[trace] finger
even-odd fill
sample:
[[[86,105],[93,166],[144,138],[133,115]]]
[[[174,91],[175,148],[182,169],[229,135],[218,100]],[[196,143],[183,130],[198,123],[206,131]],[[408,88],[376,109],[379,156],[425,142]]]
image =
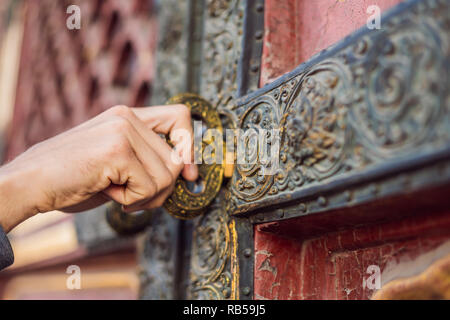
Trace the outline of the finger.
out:
[[[197,165],[193,164],[186,164],[183,169],[182,173],[183,177],[189,181],[196,181],[198,177],[198,169]]]
[[[144,210],[152,209],[162,207],[165,201],[170,195],[173,192],[174,184],[169,188],[168,188],[154,197],[145,201],[140,202],[129,206],[123,206],[122,210],[128,213],[129,213],[137,211]]]
[[[195,181],[198,176],[198,169],[196,165],[193,165],[194,154],[193,149],[193,129],[192,129],[190,112],[186,106],[182,105],[170,105],[168,106],[159,106],[143,108],[134,108],[132,109],[136,116],[148,127],[159,133],[169,134],[171,141],[175,146],[176,151],[179,151],[178,156],[181,156],[185,165],[182,172],[184,178],[191,181]]]
[[[163,191],[167,188],[172,185],[174,181],[181,171],[183,166],[180,162],[176,163],[168,161],[166,157],[170,157],[170,147],[157,135],[147,128],[142,124],[143,127],[139,132],[136,127],[140,124],[131,116],[125,121],[129,121],[131,128],[127,129],[128,138],[137,158],[142,164],[150,176],[153,177],[157,187],[157,191],[155,195]],[[152,139],[152,134],[154,135]]]
[[[198,175],[198,171],[196,166],[192,165],[183,166],[182,162],[190,162],[186,160],[182,161],[183,154],[187,155],[187,159],[190,160],[192,154],[191,147],[191,139],[189,134],[181,139],[186,142],[177,145],[172,149],[161,137],[152,130],[147,127],[145,123],[138,118],[131,109],[127,109],[131,112],[124,111],[123,116],[127,118],[146,142],[149,145],[157,152],[161,159],[164,159],[166,165],[175,179],[183,169],[183,176],[190,181],[195,181]]]
[[[153,197],[173,184],[174,178],[171,172],[166,166],[164,162],[154,150],[149,146],[145,140],[134,127],[130,120],[123,117],[116,117],[110,121],[118,122],[114,124],[119,137],[114,140],[122,139],[118,148],[115,143],[114,148],[118,149],[118,164],[116,164],[118,170],[113,171],[114,176],[110,179],[114,185],[112,185],[106,190],[106,194],[112,197],[117,201],[124,205],[131,205],[137,202]],[[146,179],[151,181],[146,185],[152,184],[151,189],[145,189],[145,184],[142,188],[138,183],[144,183]],[[125,198],[127,192],[131,192],[134,201],[123,199],[119,202],[120,197]]]
[[[156,132],[165,134],[169,134],[176,129],[185,129],[192,132],[191,117],[189,109],[184,105],[168,105],[166,106],[157,106],[141,108],[132,108],[132,111],[148,126]]]
[[[157,184],[147,172],[139,160],[134,156],[132,156],[119,166],[118,174],[114,174],[110,175],[111,185],[101,192],[103,193],[115,201],[125,205],[130,205],[151,197],[158,192]]]
[[[123,116],[127,118],[139,134],[143,139],[158,155],[164,162],[166,166],[172,173],[173,177],[177,177],[180,173],[183,168],[183,164],[178,152],[176,148],[172,149],[160,136],[151,129],[147,127],[145,123],[139,119],[131,109],[128,108],[129,112],[125,112]]]
[[[190,143],[189,148],[193,143],[193,130],[191,120],[191,115],[189,109],[184,105],[168,105],[166,106],[158,106],[143,108],[132,108],[132,110],[140,120],[144,122],[146,126],[150,128],[157,133],[168,134],[172,143],[175,145],[182,143],[182,147],[186,145],[185,141]],[[185,159],[187,163],[192,163],[193,157],[193,153],[188,153],[188,157]],[[192,148],[187,151],[192,151]]]

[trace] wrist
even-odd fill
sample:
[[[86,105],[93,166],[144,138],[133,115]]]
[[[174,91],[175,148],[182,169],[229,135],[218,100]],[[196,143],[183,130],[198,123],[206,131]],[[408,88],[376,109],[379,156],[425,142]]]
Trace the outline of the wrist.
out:
[[[35,197],[33,193],[34,188],[32,187],[31,182],[34,181],[32,170],[29,168],[16,168],[11,164],[1,168],[0,169],[0,224],[6,233],[10,231],[16,226],[22,222],[38,213]]]

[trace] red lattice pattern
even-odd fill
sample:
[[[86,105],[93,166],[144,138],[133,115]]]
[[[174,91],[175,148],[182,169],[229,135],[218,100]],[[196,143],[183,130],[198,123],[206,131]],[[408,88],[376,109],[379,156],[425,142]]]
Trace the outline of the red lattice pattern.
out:
[[[28,0],[26,4],[25,29],[16,102],[12,124],[10,128],[6,158],[10,160],[34,144],[59,133],[84,121],[114,105],[123,104],[134,106],[142,106],[147,102],[150,94],[154,65],[153,59],[157,33],[156,20],[153,14],[151,0],[73,0],[69,1],[41,0]],[[66,13],[67,6],[77,4],[81,9],[81,30],[69,30],[66,26],[66,20],[70,15]]]

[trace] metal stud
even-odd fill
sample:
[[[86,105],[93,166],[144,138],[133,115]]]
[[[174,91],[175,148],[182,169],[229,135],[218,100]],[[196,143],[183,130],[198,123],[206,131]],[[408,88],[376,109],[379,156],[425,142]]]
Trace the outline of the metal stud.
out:
[[[242,289],[242,293],[247,296],[249,295],[251,291],[249,287],[245,287]]]
[[[318,198],[318,203],[321,207],[325,207],[327,204],[327,199],[324,197],[322,196]]]

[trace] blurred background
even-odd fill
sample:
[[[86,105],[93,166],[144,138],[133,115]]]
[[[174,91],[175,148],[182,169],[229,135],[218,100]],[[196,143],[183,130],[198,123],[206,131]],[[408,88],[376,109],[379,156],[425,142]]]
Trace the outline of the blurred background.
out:
[[[9,161],[32,145],[68,129],[115,105],[143,106],[148,102],[151,94],[157,29],[152,0],[58,0],[0,0],[0,158],[2,163]],[[11,232],[10,237],[16,258],[15,264],[0,274],[0,298],[6,299],[67,298],[135,299],[138,295],[138,274],[136,270],[136,247],[138,242],[135,238],[118,239],[105,224],[104,218],[92,219],[96,212],[88,213],[78,222],[71,216],[56,211],[27,221]],[[66,272],[69,265],[78,265],[83,273],[82,290],[67,290],[66,282],[69,276]],[[65,24],[70,15],[66,11],[70,5],[77,5],[81,10],[81,29],[69,30]]]

